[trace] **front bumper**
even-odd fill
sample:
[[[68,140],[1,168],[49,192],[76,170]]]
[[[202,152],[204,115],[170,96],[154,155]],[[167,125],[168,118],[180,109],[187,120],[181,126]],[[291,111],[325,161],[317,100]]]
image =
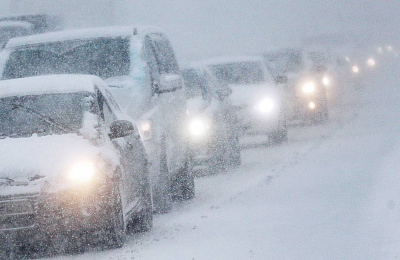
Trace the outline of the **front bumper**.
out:
[[[249,108],[239,108],[237,113],[240,126],[243,132],[243,134],[247,135],[270,134],[281,130],[285,128],[285,121],[283,115],[278,113],[264,114]]]
[[[7,236],[11,234],[35,234],[39,232],[45,234],[55,234],[61,232],[66,232],[88,230],[93,230],[106,227],[110,221],[111,193],[103,187],[89,193],[85,193],[74,191],[66,191],[50,194],[26,194],[0,197],[0,236]]]

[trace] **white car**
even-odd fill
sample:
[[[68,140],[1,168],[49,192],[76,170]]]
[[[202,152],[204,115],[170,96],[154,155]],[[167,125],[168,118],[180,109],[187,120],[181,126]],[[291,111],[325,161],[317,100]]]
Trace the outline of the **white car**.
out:
[[[333,73],[328,73],[328,61],[323,52],[315,51],[307,51],[300,49],[283,49],[264,54],[264,59],[270,71],[274,76],[277,82],[282,83],[285,87],[288,98],[288,111],[287,116],[293,123],[299,120],[302,122],[322,123],[328,120],[328,109],[327,92],[332,93],[334,80],[332,77]]]
[[[185,136],[184,120],[186,113],[186,101],[182,80],[174,53],[168,39],[160,29],[149,27],[122,26],[116,27],[95,28],[49,33],[40,35],[11,39],[6,46],[3,55],[5,60],[2,78],[9,79],[48,74],[90,74],[98,76],[105,80],[110,86],[116,101],[126,113],[139,123],[139,129],[144,139],[147,153],[148,151],[155,210],[161,212],[166,212],[171,208],[172,198],[183,199],[191,199],[194,195],[194,178],[192,174],[192,165]]]
[[[95,240],[104,243],[110,248],[123,246],[126,238],[126,231],[130,222],[142,231],[149,230],[152,226],[152,209],[151,193],[146,154],[137,129],[130,118],[122,112],[114,100],[105,82],[98,77],[86,75],[51,75],[0,81],[0,173],[0,259],[5,246],[11,246],[15,249],[27,249],[31,246],[34,251],[43,250],[49,247],[58,251],[73,251]],[[3,242],[8,238],[14,238],[10,241]]]
[[[227,85],[232,89],[231,100],[236,109],[239,120],[245,134],[250,135],[267,135],[270,143],[281,143],[287,140],[287,130],[285,110],[286,104],[284,91],[279,86],[275,85],[274,80],[265,67],[261,57],[244,56],[238,57],[230,57],[214,59],[205,61],[205,63],[218,80]]]

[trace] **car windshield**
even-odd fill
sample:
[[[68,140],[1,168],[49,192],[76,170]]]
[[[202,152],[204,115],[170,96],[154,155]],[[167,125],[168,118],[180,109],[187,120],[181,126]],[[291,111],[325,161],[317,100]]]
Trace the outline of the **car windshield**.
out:
[[[289,73],[293,73],[300,72],[303,67],[303,59],[301,51],[284,51],[286,52],[282,52],[271,54],[266,55],[265,58],[267,64],[269,69],[270,69],[273,74],[277,75]]]
[[[20,137],[29,136],[33,134],[43,135],[77,133],[82,126],[83,114],[85,110],[85,100],[91,94],[83,93],[53,94],[19,96],[7,97],[0,99],[0,137]]]
[[[99,38],[99,39],[83,41],[70,41],[41,44],[37,46],[18,49],[11,53],[4,70],[3,79],[12,79],[38,75],[57,74],[89,74],[98,76],[102,78],[107,78],[128,75],[130,66],[129,51],[129,40],[126,38]]]
[[[211,69],[214,74],[218,80],[224,83],[231,84],[253,84],[260,83],[264,81],[264,74],[262,68],[261,62],[236,62],[232,63],[217,65],[211,65]]]

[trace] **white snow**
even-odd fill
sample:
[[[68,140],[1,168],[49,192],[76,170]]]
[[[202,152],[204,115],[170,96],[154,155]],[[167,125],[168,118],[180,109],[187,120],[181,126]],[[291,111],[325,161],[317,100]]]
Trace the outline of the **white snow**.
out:
[[[32,24],[28,22],[20,21],[1,21],[0,24],[0,30],[1,28],[14,27],[20,27],[28,30],[32,28]]]
[[[123,249],[108,251],[93,251],[80,255],[55,257],[58,259],[292,259],[396,259],[400,257],[400,191],[399,163],[400,155],[400,108],[399,73],[397,69],[400,65],[396,63],[381,69],[380,73],[360,76],[354,83],[342,81],[341,96],[336,97],[330,110],[331,121],[325,125],[294,127],[289,130],[289,142],[280,146],[269,147],[258,144],[244,144],[243,163],[240,167],[223,174],[196,179],[196,198],[188,202],[176,203],[171,213],[155,216],[154,228],[151,232],[132,235]]]
[[[99,78],[95,76],[85,75],[48,75],[46,76],[39,76],[24,78],[0,81],[0,97],[6,97],[28,95],[36,95],[56,93],[64,93],[85,92],[94,93],[95,86],[104,87],[108,86]]]
[[[62,189],[68,186],[64,178],[69,170],[74,164],[84,162],[93,162],[101,170],[104,165],[99,160],[100,156],[109,161],[110,164],[115,166],[118,162],[116,152],[114,154],[103,147],[93,145],[89,140],[75,134],[66,134],[62,135],[51,135],[38,137],[37,134],[27,138],[8,138],[0,140],[0,178],[7,178],[24,181],[36,175],[44,176],[46,181],[52,183],[52,190]],[[15,187],[1,186],[0,195],[7,195],[16,193]],[[43,188],[37,183],[33,183],[35,187],[27,187],[33,190]]]
[[[54,42],[73,40],[87,40],[102,37],[129,37],[134,35],[134,32],[139,35],[139,34],[150,33],[161,33],[162,29],[156,27],[148,26],[112,26],[106,27],[91,28],[53,32],[37,35],[33,35],[29,36],[14,38],[7,43],[6,48],[14,48],[19,46]]]

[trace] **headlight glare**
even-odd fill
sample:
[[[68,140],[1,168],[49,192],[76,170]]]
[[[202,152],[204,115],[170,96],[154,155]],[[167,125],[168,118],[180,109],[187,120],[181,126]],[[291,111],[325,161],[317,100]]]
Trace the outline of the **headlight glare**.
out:
[[[209,127],[208,126],[206,120],[199,118],[194,118],[196,119],[192,119],[189,124],[189,131],[191,135],[195,137],[199,137],[204,136],[207,132]]]
[[[87,182],[91,180],[94,177],[95,173],[95,167],[93,163],[91,162],[81,162],[73,165],[70,169],[68,173],[68,179],[78,182]]]
[[[274,103],[272,99],[267,98],[263,100],[255,107],[261,112],[264,113],[268,113],[272,111],[274,107]]]
[[[328,86],[330,83],[330,78],[328,76],[324,76],[322,80],[323,84],[326,86]]]
[[[304,84],[302,89],[304,93],[311,93],[315,92],[315,83],[313,82],[308,82]]]

